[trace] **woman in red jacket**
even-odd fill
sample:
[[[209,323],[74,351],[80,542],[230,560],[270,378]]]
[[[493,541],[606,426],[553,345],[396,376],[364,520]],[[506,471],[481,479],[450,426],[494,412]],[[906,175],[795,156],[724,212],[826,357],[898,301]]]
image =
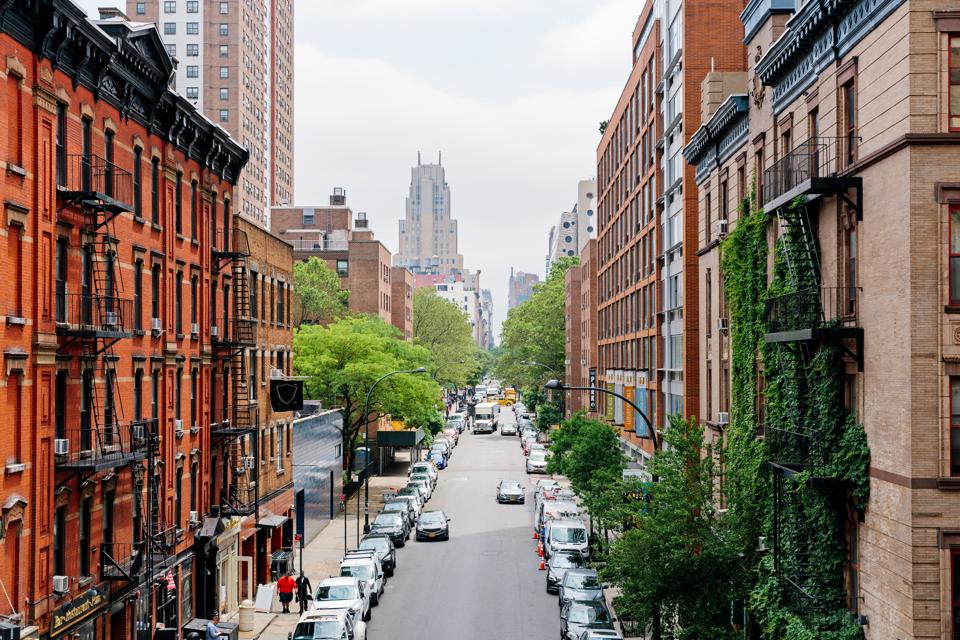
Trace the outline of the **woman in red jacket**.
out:
[[[279,596],[279,598],[283,608],[282,613],[290,613],[289,605],[292,601],[294,592],[296,589],[296,580],[288,573],[277,580],[277,589]]]

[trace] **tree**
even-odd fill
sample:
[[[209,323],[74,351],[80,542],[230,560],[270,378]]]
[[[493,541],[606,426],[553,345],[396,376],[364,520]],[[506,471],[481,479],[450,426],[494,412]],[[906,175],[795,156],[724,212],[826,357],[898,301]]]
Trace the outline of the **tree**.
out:
[[[465,313],[451,303],[437,295],[433,288],[421,288],[414,291],[413,298],[413,335],[416,343],[428,349],[432,357],[431,376],[442,385],[464,385],[475,368],[475,354],[477,347],[472,337],[472,329]]]
[[[502,331],[502,353],[497,363],[496,372],[500,378],[522,388],[540,387],[550,378],[562,378],[566,362],[565,345],[565,314],[566,295],[565,276],[568,269],[579,264],[579,257],[563,257],[554,262],[546,280],[535,285],[532,296],[509,312]],[[524,361],[540,363],[545,366],[523,364]]]
[[[687,421],[675,416],[663,435],[665,446],[655,454],[651,470],[660,480],[648,486],[649,498],[636,516],[637,524],[613,543],[604,574],[621,592],[616,601],[620,613],[653,630],[653,637],[669,640],[691,640],[703,638],[731,639],[737,636],[730,620],[730,606],[746,578],[735,548],[723,540],[723,525],[714,500],[717,477],[712,446],[704,441],[702,426],[693,419]]]
[[[341,288],[339,276],[324,261],[314,256],[305,261],[294,262],[294,289],[299,296],[302,308],[302,322],[310,324],[325,324],[344,316],[347,312],[349,300],[349,291]]]
[[[344,417],[341,435],[348,469],[353,470],[355,448],[365,423],[363,409],[366,394],[373,383],[383,375],[394,371],[432,366],[428,350],[400,339],[397,329],[373,316],[360,316],[336,320],[327,326],[303,325],[294,334],[294,370],[296,374],[306,376],[305,393],[308,398],[321,400],[327,405],[341,407]],[[371,422],[388,413],[395,419],[403,419],[410,427],[429,426],[438,418],[440,391],[436,382],[426,375],[395,375],[381,382],[374,392],[370,402]]]

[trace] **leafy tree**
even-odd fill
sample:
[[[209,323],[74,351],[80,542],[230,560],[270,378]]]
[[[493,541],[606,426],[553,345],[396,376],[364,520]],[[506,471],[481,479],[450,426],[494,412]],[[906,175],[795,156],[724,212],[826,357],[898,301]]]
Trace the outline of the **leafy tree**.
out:
[[[560,423],[561,419],[561,415],[557,405],[550,402],[543,402],[537,405],[537,415],[535,424],[538,430],[542,432],[550,431],[553,425]]]
[[[394,327],[373,316],[359,316],[337,320],[327,326],[303,325],[294,334],[294,370],[296,374],[306,376],[305,393],[308,398],[322,400],[326,405],[342,407],[344,419],[342,438],[348,470],[353,468],[356,444],[365,425],[363,410],[366,394],[373,383],[383,375],[395,371],[432,366],[428,349],[402,340]],[[381,382],[372,395],[370,405],[370,421],[376,421],[381,415],[389,414],[395,419],[403,419],[410,426],[431,426],[438,418],[440,391],[436,382],[426,375],[395,375]]]
[[[472,330],[467,316],[454,305],[438,296],[433,288],[419,288],[413,293],[413,334],[417,343],[428,349],[432,356],[432,366],[430,370],[433,379],[445,386],[449,384],[464,385],[475,368],[475,355],[477,347],[472,337]]]
[[[344,316],[348,311],[349,291],[341,288],[339,276],[325,262],[314,255],[307,260],[294,262],[294,286],[302,306],[302,322],[310,324],[325,324]]]
[[[747,577],[734,547],[723,540],[723,525],[714,500],[717,476],[713,448],[704,441],[703,428],[695,421],[673,417],[663,436],[665,445],[652,460],[652,471],[660,480],[648,485],[649,499],[635,516],[637,524],[613,543],[603,576],[621,589],[617,601],[619,612],[652,629],[654,638],[669,640],[730,639],[738,637],[730,622],[730,605]]]

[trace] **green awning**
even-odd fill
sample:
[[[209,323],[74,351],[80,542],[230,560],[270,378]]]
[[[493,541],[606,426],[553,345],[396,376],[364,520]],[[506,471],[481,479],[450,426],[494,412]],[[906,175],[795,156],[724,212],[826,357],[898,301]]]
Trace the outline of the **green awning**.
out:
[[[419,445],[424,438],[425,435],[422,427],[415,430],[402,430],[398,431],[384,430],[376,432],[376,444],[380,447],[413,447]]]

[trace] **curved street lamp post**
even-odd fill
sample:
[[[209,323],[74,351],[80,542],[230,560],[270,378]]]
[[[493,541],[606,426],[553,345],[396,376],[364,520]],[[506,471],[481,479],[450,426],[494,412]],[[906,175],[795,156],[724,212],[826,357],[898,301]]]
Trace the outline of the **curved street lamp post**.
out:
[[[617,397],[632,407],[647,425],[647,429],[655,451],[659,449],[659,441],[654,427],[644,412],[639,409],[633,402],[622,395],[604,388],[599,387],[579,386],[567,386],[555,379],[547,382],[544,386],[544,389],[564,391],[590,391],[608,394]]]
[[[385,379],[398,374],[417,374],[426,373],[426,369],[422,367],[412,370],[400,370],[391,372],[382,376],[373,383],[367,392],[364,405],[365,435],[365,459],[364,478],[365,488],[364,511],[364,534],[369,533],[370,529],[369,518],[369,470],[371,462],[371,452],[369,444],[369,405],[372,394],[376,387]],[[357,519],[357,542],[359,546],[359,510],[358,508]]]

